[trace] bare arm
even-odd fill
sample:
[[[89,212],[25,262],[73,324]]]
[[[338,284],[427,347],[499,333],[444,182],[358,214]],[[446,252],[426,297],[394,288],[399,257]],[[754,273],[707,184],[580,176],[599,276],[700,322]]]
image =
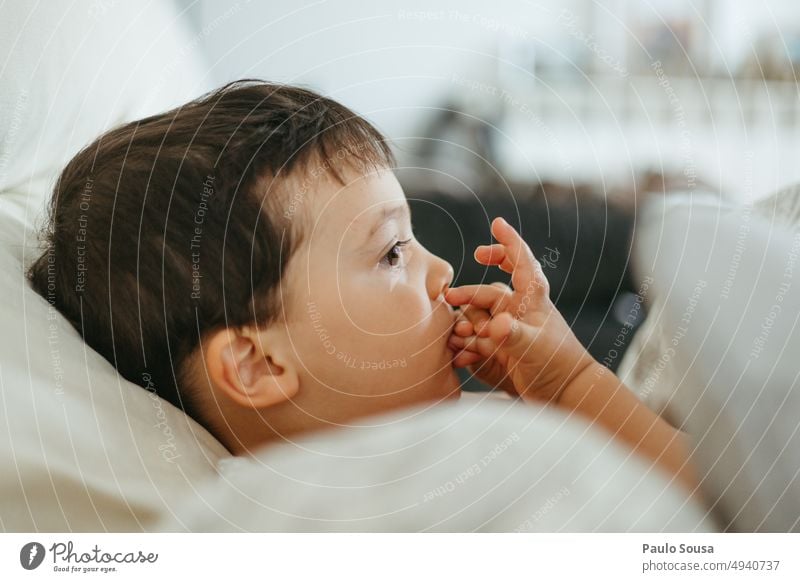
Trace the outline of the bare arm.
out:
[[[622,382],[616,375],[596,361],[592,361],[563,389],[556,403],[562,409],[573,411],[602,427],[642,456],[649,459],[670,474],[692,492],[696,491],[698,484],[697,477],[689,461],[690,448],[686,435],[673,427],[649,409]]]

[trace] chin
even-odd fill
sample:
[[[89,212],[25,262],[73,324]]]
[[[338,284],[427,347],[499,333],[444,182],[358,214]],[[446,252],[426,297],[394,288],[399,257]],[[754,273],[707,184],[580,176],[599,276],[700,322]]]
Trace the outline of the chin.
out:
[[[431,383],[426,389],[427,394],[424,398],[425,401],[432,402],[449,402],[457,400],[461,397],[461,382],[454,368],[450,367],[450,369],[445,373],[440,370],[440,373],[431,378]]]

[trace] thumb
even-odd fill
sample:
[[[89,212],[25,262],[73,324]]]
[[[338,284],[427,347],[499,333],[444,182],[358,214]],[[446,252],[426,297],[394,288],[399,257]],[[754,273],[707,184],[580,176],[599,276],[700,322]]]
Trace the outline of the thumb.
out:
[[[503,312],[494,317],[489,323],[489,335],[494,342],[507,354],[517,359],[523,359],[530,356],[530,353],[535,336],[535,331],[533,327],[526,323],[515,318],[508,312]]]

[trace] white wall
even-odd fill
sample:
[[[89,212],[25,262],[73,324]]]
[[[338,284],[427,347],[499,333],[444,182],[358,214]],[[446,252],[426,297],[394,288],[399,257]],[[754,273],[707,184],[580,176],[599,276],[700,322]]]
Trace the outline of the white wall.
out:
[[[206,49],[213,62],[213,74],[220,82],[238,77],[256,76],[278,81],[308,84],[337,98],[369,116],[392,136],[402,135],[424,112],[420,108],[435,105],[439,97],[452,89],[451,75],[457,71],[494,68],[495,39],[499,36],[548,36],[554,16],[565,3],[552,0],[541,2],[510,1],[502,3],[502,7],[479,0],[446,0],[435,2],[417,0],[360,2],[353,0],[298,2],[283,0],[226,3],[201,0],[199,21],[203,27],[216,23],[216,30],[205,38]]]
[[[567,97],[568,83],[549,90],[526,72],[534,54],[519,49],[537,45],[536,59],[570,61],[589,44],[577,35],[592,34],[590,42],[620,61],[639,46],[625,25],[625,12],[641,8],[641,0],[503,0],[371,1],[344,0],[291,2],[287,0],[222,2],[183,0],[199,29],[203,48],[211,61],[210,73],[217,84],[246,76],[308,85],[341,101],[373,120],[384,131],[401,144],[404,137],[418,135],[426,120],[447,94],[457,94],[486,113],[499,106],[498,97],[466,88],[453,80],[462,77],[512,89],[521,100],[557,103],[542,120],[562,150],[573,153],[575,163],[567,167],[557,161],[553,145],[541,139],[543,128],[518,115],[503,141],[505,172],[514,178],[554,177],[612,181],[628,178],[644,166],[681,169],[689,158],[700,176],[735,196],[754,197],[793,181],[800,181],[800,131],[769,115],[771,103],[760,104],[766,122],[755,128],[743,128],[729,122],[738,111],[701,123],[690,120],[691,152],[685,152],[687,140],[679,138],[674,112],[664,108],[665,93],[654,78],[647,92],[634,121],[620,115],[617,97],[587,91],[577,97],[603,110],[591,119]],[[681,0],[697,7],[700,25],[713,31],[709,62],[734,66],[746,55],[755,36],[800,20],[797,0]],[[678,97],[688,110],[705,107],[707,98],[723,108],[738,107],[738,94],[728,105],[698,91],[683,91]],[[676,0],[648,0],[666,18]],[[575,15],[577,24],[569,30],[560,17],[565,9]],[[592,30],[590,14],[601,26]],[[676,87],[687,84],[676,78],[671,80]]]

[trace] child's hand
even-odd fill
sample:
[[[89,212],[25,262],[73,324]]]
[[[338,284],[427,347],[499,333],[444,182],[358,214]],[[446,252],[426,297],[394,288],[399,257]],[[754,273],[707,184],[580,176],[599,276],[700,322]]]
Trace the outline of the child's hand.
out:
[[[462,351],[453,362],[458,366],[469,365],[479,378],[531,400],[557,401],[565,387],[584,369],[594,361],[572,332],[566,322],[549,299],[549,283],[530,249],[514,228],[501,218],[493,220],[491,230],[498,244],[477,247],[474,258],[483,265],[494,265],[511,274],[513,290],[504,285],[468,285],[447,290],[446,299],[452,306],[462,306],[462,321],[458,323],[450,340],[452,345]]]
[[[490,338],[475,337],[475,328],[482,325],[491,318],[488,310],[469,305],[465,305],[461,310],[449,342],[451,348],[457,352],[454,362],[455,367],[467,367],[473,375],[488,385],[502,389],[512,394],[516,394],[506,367],[507,357],[499,352]],[[509,287],[502,283],[492,283],[503,289],[510,291]]]

